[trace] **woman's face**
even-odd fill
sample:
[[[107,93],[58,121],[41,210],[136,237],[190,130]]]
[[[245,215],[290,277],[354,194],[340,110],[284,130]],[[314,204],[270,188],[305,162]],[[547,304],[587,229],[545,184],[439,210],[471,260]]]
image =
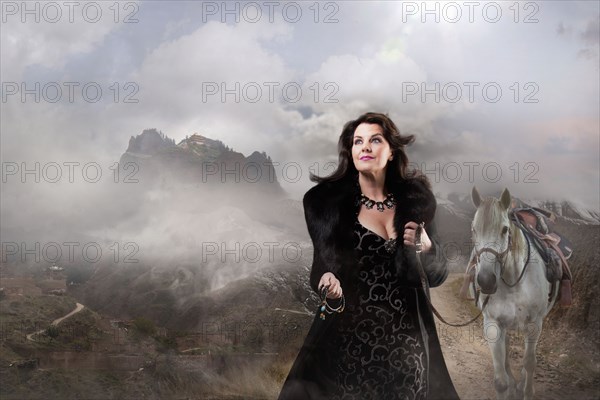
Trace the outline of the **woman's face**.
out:
[[[353,137],[352,155],[355,167],[358,171],[363,173],[368,172],[373,173],[379,171],[385,170],[392,153],[390,146],[383,134],[383,130],[381,126],[377,124],[362,123],[356,128]]]

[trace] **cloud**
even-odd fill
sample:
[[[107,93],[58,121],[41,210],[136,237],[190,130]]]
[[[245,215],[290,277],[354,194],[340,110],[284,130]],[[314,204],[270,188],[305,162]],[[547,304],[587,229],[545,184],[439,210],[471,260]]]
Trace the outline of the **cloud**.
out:
[[[41,2],[26,3],[8,2],[3,2],[3,19],[1,40],[3,81],[18,81],[24,78],[24,74],[28,67],[39,65],[47,68],[58,69],[64,67],[69,58],[78,54],[91,53],[109,33],[120,28],[123,23],[115,23],[110,7],[111,3],[94,2],[90,4],[84,3],[74,3],[69,7],[62,3],[45,4]],[[138,2],[131,2],[134,6]],[[27,14],[26,10],[32,11]]]
[[[290,28],[284,25],[270,24],[261,28],[245,25],[228,25],[215,22],[208,22],[190,34],[162,44],[154,49],[132,75],[132,79],[140,85],[140,101],[145,111],[148,123],[161,128],[164,132],[174,132],[178,135],[190,134],[196,131],[203,131],[208,135],[230,143],[235,149],[247,152],[251,149],[255,150],[280,128],[281,113],[280,100],[283,85],[297,82],[297,76],[278,55],[266,49],[262,42],[272,40],[282,40],[290,34]]]
[[[600,17],[596,17],[598,18],[589,20],[585,29],[580,35],[580,36],[584,43],[591,46],[600,44]]]
[[[59,104],[3,103],[3,153],[18,158],[96,159],[115,160],[126,147],[129,137],[154,126],[177,140],[195,132],[214,138],[247,155],[256,150],[267,152],[280,166],[274,167],[285,189],[297,199],[313,184],[308,181],[308,169],[325,176],[327,162],[337,162],[337,141],[344,123],[369,110],[388,112],[404,133],[415,133],[418,141],[408,150],[415,160],[439,161],[466,160],[499,160],[506,167],[530,154],[515,143],[534,149],[534,143],[559,143],[560,135],[541,129],[530,129],[531,125],[577,117],[597,120],[597,66],[575,56],[582,47],[596,51],[592,42],[597,26],[585,7],[573,8],[546,6],[538,24],[513,23],[509,9],[501,23],[493,24],[478,19],[475,23],[422,23],[419,18],[403,22],[399,3],[381,2],[362,10],[364,5],[348,2],[339,4],[338,24],[314,23],[309,10],[301,23],[291,24],[284,21],[230,24],[201,21],[191,8],[160,10],[161,3],[143,3],[145,20],[121,30],[117,24],[95,25],[92,32],[85,25],[61,34],[67,27],[56,28],[34,24],[14,25],[15,46],[3,35],[2,65],[14,75],[38,79],[49,73],[61,78],[97,74],[107,69],[119,68],[119,80],[137,82],[139,103]],[[428,86],[456,82],[463,87],[466,81],[499,82],[505,93],[500,103],[483,102],[479,90],[473,103],[464,96],[455,103],[418,95],[402,96],[408,82]],[[537,104],[514,103],[512,85],[518,81],[522,96],[530,92],[522,86],[529,81],[538,84]],[[284,180],[282,165],[296,162],[303,166],[301,181]],[[299,84],[303,95],[297,102],[283,96],[282,87],[287,83]],[[129,54],[128,61],[108,67],[101,61],[115,55]],[[570,138],[565,143],[593,157],[598,153]],[[278,83],[271,101],[265,81]],[[247,101],[258,87],[263,93],[257,101]],[[206,95],[207,84],[216,83],[217,93]],[[549,41],[562,31],[563,40]],[[230,90],[222,102],[223,89]],[[537,159],[544,160],[544,154],[536,154]],[[27,42],[32,36],[38,44]]]
[[[599,56],[599,50],[598,46],[600,42],[600,17],[593,18],[589,18],[581,19],[571,24],[568,24],[562,21],[559,23],[556,31],[559,36],[572,40],[574,37],[582,47],[576,52],[577,57],[589,61],[593,62],[597,69],[599,68],[598,64]],[[573,35],[574,31],[578,34]]]

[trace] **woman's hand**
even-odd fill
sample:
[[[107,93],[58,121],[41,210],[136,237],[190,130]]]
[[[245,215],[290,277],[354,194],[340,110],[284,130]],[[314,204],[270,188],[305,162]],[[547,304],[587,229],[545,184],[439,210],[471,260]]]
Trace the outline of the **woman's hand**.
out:
[[[326,297],[334,299],[337,299],[341,297],[343,292],[341,286],[340,281],[336,278],[334,274],[330,272],[324,273],[319,282],[318,288],[320,292],[324,286],[329,286],[328,292]]]
[[[415,221],[411,221],[406,224],[403,237],[405,245],[413,247],[417,247],[415,242],[416,238],[416,230],[418,225]],[[426,252],[430,250],[433,245],[424,228],[421,233],[422,251]]]

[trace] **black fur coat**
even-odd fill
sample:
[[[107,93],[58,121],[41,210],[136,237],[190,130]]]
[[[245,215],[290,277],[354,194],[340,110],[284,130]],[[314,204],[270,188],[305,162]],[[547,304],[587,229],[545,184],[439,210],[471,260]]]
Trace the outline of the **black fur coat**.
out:
[[[398,238],[398,249],[395,256],[395,266],[407,289],[417,292],[416,312],[423,322],[422,334],[428,354],[429,376],[428,399],[459,399],[457,395],[444,361],[432,313],[427,302],[416,267],[415,247],[404,246],[402,238],[405,223],[412,221],[417,223],[425,222],[425,229],[432,242],[432,248],[420,257],[431,288],[443,284],[448,274],[446,263],[436,231],[434,219],[436,208],[436,200],[427,182],[418,178],[412,178],[388,183],[388,190],[392,192],[397,201],[394,219],[394,225]],[[351,272],[356,269],[358,263],[353,246],[354,221],[359,210],[358,200],[360,192],[356,176],[350,176],[333,182],[320,183],[308,190],[303,199],[307,227],[313,243],[314,253],[310,279],[311,288],[317,293],[319,279],[326,272],[333,272],[339,280],[345,294],[352,292],[351,281]],[[317,396],[306,396],[307,385],[299,382],[310,382],[318,379],[319,365],[311,362],[313,355],[323,351],[319,344],[328,334],[330,321],[324,324],[315,315],[315,320],[302,349],[286,381],[280,399],[313,398],[322,398]],[[327,318],[327,322],[335,318]]]
[[[337,181],[318,184],[307,191],[303,199],[304,211],[308,230],[313,243],[314,255],[310,279],[311,286],[316,293],[319,280],[325,272],[333,272],[341,282],[342,288],[347,274],[357,263],[352,248],[353,223],[359,208],[355,201],[360,194],[356,176],[349,175],[348,177]],[[446,261],[441,252],[434,219],[436,208],[436,199],[424,180],[417,178],[413,178],[390,183],[388,188],[397,201],[394,219],[394,225],[398,238],[399,249],[396,254],[395,265],[400,276],[404,278],[407,286],[420,288],[421,284],[416,264],[415,248],[404,246],[402,238],[405,223],[412,221],[417,223],[425,222],[425,229],[432,242],[432,248],[421,256],[424,269],[431,287],[439,286],[447,277]]]

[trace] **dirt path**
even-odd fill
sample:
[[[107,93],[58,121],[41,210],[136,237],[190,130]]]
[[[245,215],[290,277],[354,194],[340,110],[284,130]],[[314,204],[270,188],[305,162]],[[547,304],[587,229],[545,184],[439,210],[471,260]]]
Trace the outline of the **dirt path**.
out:
[[[64,316],[59,318],[52,321],[51,325],[55,326],[65,319],[70,317],[75,314],[81,311],[85,307],[84,305],[80,303],[76,303],[76,308]],[[26,334],[27,340],[34,341],[33,336],[41,333],[45,331],[47,329],[42,329],[37,331],[27,335]]]
[[[436,317],[436,325],[446,363],[458,394],[462,400],[492,400],[496,399],[493,382],[493,369],[491,353],[483,335],[483,317],[479,317],[478,320],[468,326],[460,328],[450,327],[441,323]],[[576,387],[570,382],[561,382],[556,366],[557,361],[543,356],[538,344],[537,359],[537,365],[534,378],[535,399],[553,400],[580,399],[591,399],[589,390],[582,390]],[[450,322],[464,322],[475,316],[469,303],[457,297],[457,282],[462,283],[463,275],[455,273],[449,275],[446,282],[440,287],[431,289],[433,303],[443,317]],[[511,334],[511,368],[516,379],[519,380],[523,353],[523,338]]]
[[[459,328],[445,325],[436,318],[436,326],[445,360],[456,389],[461,399],[465,400],[476,399],[480,400],[495,399],[495,392],[493,388],[493,368],[491,354],[482,332],[482,316],[477,321],[467,326]],[[442,286],[431,290],[433,304],[443,317],[449,322],[464,322],[474,317],[469,305],[459,300],[455,292],[453,282],[458,280],[462,283],[462,274],[450,274]]]

